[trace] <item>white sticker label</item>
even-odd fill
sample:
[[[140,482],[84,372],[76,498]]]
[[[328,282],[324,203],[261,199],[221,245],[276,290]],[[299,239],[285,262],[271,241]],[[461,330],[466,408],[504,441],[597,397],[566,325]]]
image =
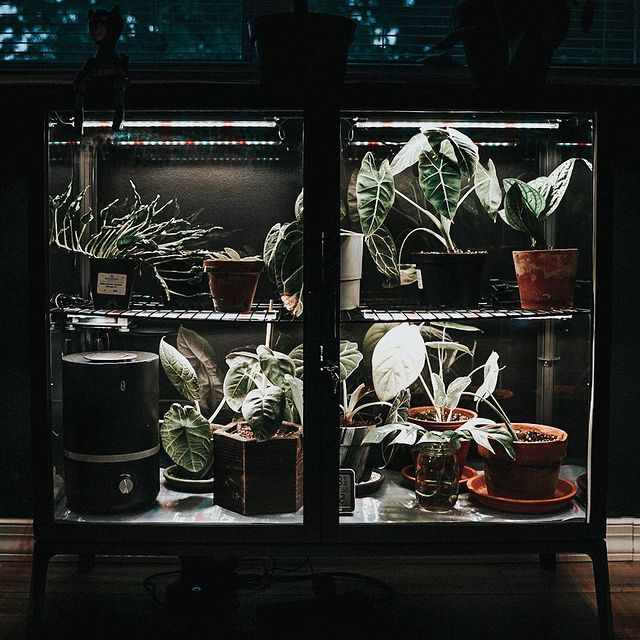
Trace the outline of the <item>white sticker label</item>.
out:
[[[351,469],[339,469],[339,513],[352,513],[355,509],[355,472]]]
[[[126,295],[126,291],[127,275],[118,273],[105,273],[99,272],[97,278],[97,293],[100,294],[120,296]]]
[[[423,288],[422,274],[420,269],[416,269],[416,272],[418,289],[422,290]]]

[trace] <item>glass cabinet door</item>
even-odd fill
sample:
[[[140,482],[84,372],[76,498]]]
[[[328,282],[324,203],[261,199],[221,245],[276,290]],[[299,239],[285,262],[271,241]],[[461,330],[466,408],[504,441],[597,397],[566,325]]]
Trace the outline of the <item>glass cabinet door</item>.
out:
[[[51,113],[49,129],[49,245],[51,446],[54,478],[55,521],[135,524],[164,523],[195,525],[303,525],[302,370],[302,122],[301,113],[244,112],[128,113],[124,129],[114,133],[103,113],[87,113],[82,136],[77,137],[65,114]]]
[[[454,523],[468,526],[492,523],[587,522],[592,402],[594,225],[593,168],[593,117],[583,113],[484,113],[374,112],[342,112],[342,228],[340,240],[340,345],[341,353],[339,462],[343,477],[355,476],[355,509],[345,505],[339,521],[343,531],[352,525]]]

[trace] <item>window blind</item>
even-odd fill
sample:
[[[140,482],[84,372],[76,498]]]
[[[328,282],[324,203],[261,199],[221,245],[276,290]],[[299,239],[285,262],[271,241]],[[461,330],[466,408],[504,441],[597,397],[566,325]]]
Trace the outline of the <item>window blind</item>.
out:
[[[128,54],[132,63],[211,62],[247,62],[253,54],[247,44],[246,22],[251,16],[285,10],[291,2],[279,0],[121,0],[120,5],[125,24],[119,50]],[[357,22],[356,38],[350,50],[350,63],[376,63],[389,68],[420,62],[429,48],[450,32],[453,0],[309,0],[310,10],[348,15]],[[111,8],[111,3],[81,0],[0,0],[0,62],[6,67],[16,62],[37,62],[56,63],[75,69],[96,49],[87,31],[87,12],[90,7]],[[638,64],[638,44],[640,0],[598,0],[593,28],[585,33],[579,25],[579,11],[575,9],[569,35],[556,53],[553,63],[558,66],[627,66]],[[464,65],[463,48],[459,44],[450,51],[453,59]]]

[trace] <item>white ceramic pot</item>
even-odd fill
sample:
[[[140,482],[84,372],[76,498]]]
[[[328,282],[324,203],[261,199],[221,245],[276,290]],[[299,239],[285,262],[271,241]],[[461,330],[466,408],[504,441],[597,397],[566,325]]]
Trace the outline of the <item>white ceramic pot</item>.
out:
[[[363,234],[344,230],[341,230],[341,250],[340,257],[341,261],[340,280],[340,310],[350,310],[360,307],[360,283],[362,275],[363,244],[364,238]]]

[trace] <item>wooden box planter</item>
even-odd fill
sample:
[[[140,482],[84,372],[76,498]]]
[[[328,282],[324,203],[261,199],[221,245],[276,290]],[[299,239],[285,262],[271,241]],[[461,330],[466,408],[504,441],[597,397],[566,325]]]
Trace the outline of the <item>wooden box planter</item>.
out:
[[[214,442],[214,502],[219,506],[244,515],[255,515],[296,512],[302,505],[303,489],[303,451],[301,426],[285,421],[282,426],[288,433],[261,442],[241,436],[237,431],[240,423],[233,423],[215,431],[213,436]]]

